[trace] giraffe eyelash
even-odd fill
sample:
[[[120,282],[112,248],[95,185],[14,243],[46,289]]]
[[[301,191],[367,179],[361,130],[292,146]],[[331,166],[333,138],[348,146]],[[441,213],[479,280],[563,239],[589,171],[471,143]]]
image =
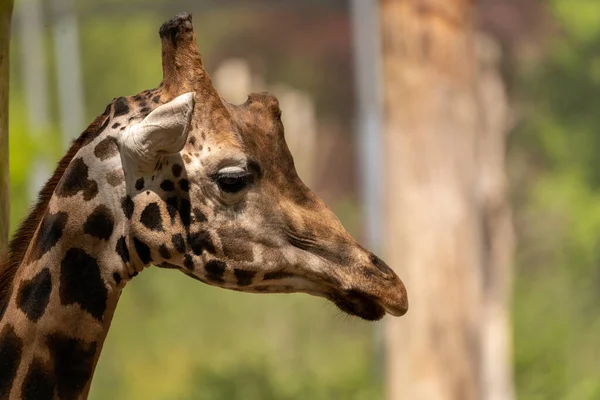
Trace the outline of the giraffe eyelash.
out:
[[[247,187],[249,185],[254,181],[252,174],[245,171],[238,171],[234,172],[222,172],[215,174],[212,178],[223,192],[228,193],[236,193]]]

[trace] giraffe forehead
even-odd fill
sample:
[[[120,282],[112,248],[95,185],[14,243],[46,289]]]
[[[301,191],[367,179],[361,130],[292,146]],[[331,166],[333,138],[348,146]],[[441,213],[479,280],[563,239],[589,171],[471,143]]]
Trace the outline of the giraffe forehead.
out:
[[[268,93],[250,94],[248,101],[240,107],[227,104],[229,112],[224,108],[196,108],[191,129],[184,149],[186,156],[184,160],[188,163],[195,158],[213,156],[215,150],[227,150],[242,153],[253,154],[255,159],[262,159],[261,154],[268,153],[269,157],[289,159],[282,130],[279,129],[281,112],[276,98]],[[170,101],[170,96],[166,95],[159,89],[150,89],[133,96],[116,98],[110,105],[110,115],[102,130],[108,126],[116,135],[102,136],[93,146],[94,155],[102,161],[106,160],[119,154],[116,139],[127,127],[138,122],[160,105]],[[113,187],[118,184],[117,178],[114,173],[105,178]],[[188,167],[195,168],[200,167],[192,162]],[[282,167],[290,164],[285,162]]]
[[[215,150],[236,152],[249,155],[258,160],[278,157],[281,153],[280,149],[287,150],[283,137],[283,129],[280,122],[280,112],[277,100],[273,95],[264,94],[251,94],[248,101],[241,105],[233,105],[223,100],[224,107],[204,108],[197,103],[194,112],[192,126],[185,149],[192,156],[213,158]]]

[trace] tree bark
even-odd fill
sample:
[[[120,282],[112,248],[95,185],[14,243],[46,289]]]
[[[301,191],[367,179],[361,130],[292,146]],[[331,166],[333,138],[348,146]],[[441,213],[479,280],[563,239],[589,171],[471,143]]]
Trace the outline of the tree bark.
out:
[[[387,258],[406,282],[411,307],[406,317],[388,321],[385,328],[387,351],[387,399],[446,400],[510,399],[511,394],[498,397],[489,396],[489,388],[508,379],[509,390],[498,390],[494,392],[512,393],[510,366],[510,350],[507,289],[512,248],[512,230],[505,190],[504,159],[504,143],[505,127],[490,118],[506,117],[486,113],[496,100],[482,101],[487,93],[479,80],[482,75],[476,49],[474,22],[476,0],[381,0],[384,100],[384,142],[386,203],[385,244]]]
[[[512,286],[512,264],[514,253],[514,235],[511,210],[508,196],[508,180],[505,167],[506,143],[506,136],[511,126],[511,114],[505,86],[500,73],[501,52],[498,44],[491,38],[479,34],[478,41],[479,78],[478,82],[480,103],[482,108],[482,129],[478,140],[479,158],[479,197],[482,216],[483,251],[482,330],[482,400],[510,400],[515,398],[513,379],[512,358],[512,333],[510,317]]]
[[[8,239],[10,208],[9,194],[8,131],[8,111],[9,79],[9,51],[13,0],[0,0],[0,259],[5,255],[8,245]]]

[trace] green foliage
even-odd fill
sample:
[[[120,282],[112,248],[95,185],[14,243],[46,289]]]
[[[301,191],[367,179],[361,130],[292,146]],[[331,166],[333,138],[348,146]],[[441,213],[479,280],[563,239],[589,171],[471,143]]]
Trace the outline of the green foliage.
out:
[[[81,28],[81,42],[89,45],[82,46],[81,53],[84,75],[84,81],[88,83],[86,93],[86,102],[88,106],[88,113],[87,117],[90,121],[102,112],[106,106],[114,97],[132,95],[159,85],[162,77],[161,68],[161,48],[156,27],[161,25],[161,19],[153,14],[148,14],[141,18],[134,18],[130,16],[107,18],[89,18]],[[111,68],[106,67],[111,64]]]
[[[588,41],[596,39],[600,36],[600,6],[596,0],[578,0],[576,4],[568,0],[550,0],[550,7],[554,10],[554,15],[563,28],[578,41]]]
[[[548,60],[536,71],[524,77],[520,87],[528,101],[523,125],[513,137],[511,145],[512,162],[517,165],[512,176],[523,184],[515,185],[515,196],[521,243],[519,253],[514,305],[516,376],[519,398],[528,400],[547,399],[567,399],[580,400],[600,398],[600,384],[598,377],[600,354],[600,309],[599,305],[600,251],[600,137],[597,130],[600,125],[600,57],[600,2],[555,0],[550,3],[556,19],[564,29],[564,36],[553,44]]]
[[[24,104],[18,93],[12,91],[9,106],[9,154],[11,210],[10,231],[13,232],[26,214],[33,199],[30,198],[30,188],[32,160],[46,160],[50,173],[54,163],[62,152],[60,137],[55,131],[51,130],[43,132],[32,132],[26,125],[25,115],[26,111]]]

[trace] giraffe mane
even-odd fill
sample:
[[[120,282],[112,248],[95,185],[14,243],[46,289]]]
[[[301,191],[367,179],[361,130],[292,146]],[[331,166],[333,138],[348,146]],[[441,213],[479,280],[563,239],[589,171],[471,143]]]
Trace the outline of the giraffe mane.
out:
[[[101,133],[110,120],[109,116],[113,102],[111,102],[106,108],[103,114],[97,117],[82,133],[78,138],[73,141],[68,151],[59,162],[53,174],[40,191],[38,197],[36,204],[31,208],[27,218],[23,220],[9,244],[8,254],[0,262],[0,317],[2,316],[4,307],[9,301],[13,279],[22,261],[41,220],[46,210],[56,187],[74,156],[83,146],[91,141]]]

